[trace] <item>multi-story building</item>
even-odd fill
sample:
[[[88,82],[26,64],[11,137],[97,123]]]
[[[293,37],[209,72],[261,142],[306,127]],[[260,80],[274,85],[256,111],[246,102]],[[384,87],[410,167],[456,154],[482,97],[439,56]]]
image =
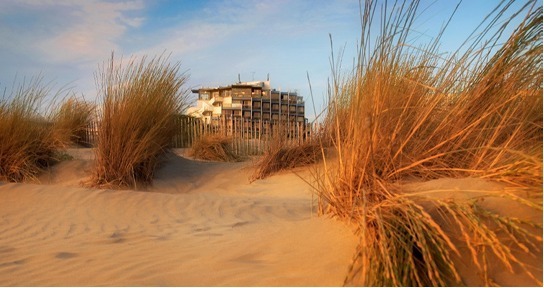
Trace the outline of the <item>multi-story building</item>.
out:
[[[305,108],[302,96],[298,96],[296,92],[285,92],[270,88],[270,81],[256,81],[254,82],[240,82],[230,85],[222,87],[209,87],[197,89],[193,89],[192,92],[198,94],[197,106],[188,109],[188,115],[202,119],[204,123],[213,126],[225,125],[227,127],[232,127],[241,121],[255,125],[259,125],[260,131],[265,131],[271,127],[278,124],[283,123],[288,126],[299,127],[305,127],[307,123],[305,116]]]

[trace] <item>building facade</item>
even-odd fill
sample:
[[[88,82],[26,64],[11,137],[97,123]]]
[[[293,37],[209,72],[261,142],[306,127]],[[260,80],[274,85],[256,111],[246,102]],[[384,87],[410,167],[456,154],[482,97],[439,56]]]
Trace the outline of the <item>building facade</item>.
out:
[[[210,87],[197,89],[193,89],[192,92],[198,94],[197,106],[188,109],[187,114],[190,116],[202,119],[203,123],[213,126],[225,126],[230,129],[236,129],[235,124],[242,122],[249,123],[260,131],[264,132],[272,127],[281,123],[287,126],[297,127],[304,127],[308,124],[305,115],[305,104],[302,96],[298,96],[296,92],[285,92],[270,88],[270,81],[256,81],[254,82],[240,82],[230,85],[222,87]]]

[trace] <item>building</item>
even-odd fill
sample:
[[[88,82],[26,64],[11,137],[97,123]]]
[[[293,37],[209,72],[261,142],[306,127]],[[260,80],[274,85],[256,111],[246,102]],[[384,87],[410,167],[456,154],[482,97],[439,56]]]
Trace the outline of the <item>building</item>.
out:
[[[188,109],[187,114],[190,116],[202,119],[203,122],[212,126],[224,126],[228,129],[235,129],[238,122],[250,123],[252,127],[260,132],[264,132],[276,125],[282,123],[289,127],[304,127],[308,124],[305,115],[305,108],[302,96],[298,96],[296,92],[285,92],[270,88],[270,81],[255,81],[253,82],[239,82],[228,86],[207,88],[193,89],[192,92],[198,94],[197,106]]]

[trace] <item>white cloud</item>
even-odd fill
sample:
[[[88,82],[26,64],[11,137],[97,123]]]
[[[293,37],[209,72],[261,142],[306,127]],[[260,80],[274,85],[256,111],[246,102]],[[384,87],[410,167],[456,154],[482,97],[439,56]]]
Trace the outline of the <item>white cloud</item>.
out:
[[[44,62],[53,64],[71,61],[79,62],[94,61],[115,49],[119,49],[117,42],[124,34],[128,28],[140,26],[144,20],[142,17],[130,17],[124,14],[128,12],[141,10],[145,7],[141,1],[133,1],[120,3],[101,1],[70,1],[35,1],[1,2],[0,7],[1,11],[0,17],[7,19],[2,22],[1,36],[16,40],[0,47],[4,49],[16,50],[22,46],[39,57],[41,56]]]
[[[12,80],[15,75],[19,77],[32,76],[41,73],[45,74],[46,78],[61,82],[63,86],[68,83],[86,94],[94,95],[94,81],[93,74],[97,64],[107,59],[112,50],[121,50],[120,42],[129,30],[139,28],[145,20],[142,16],[145,7],[141,0],[121,2],[114,2],[99,0],[80,1],[76,0],[63,0],[39,1],[28,0],[24,1],[0,1],[0,58],[0,62],[5,64],[0,72],[0,84],[4,85]]]
[[[141,1],[113,2],[102,0],[91,0],[39,1],[27,0],[23,1],[0,1],[0,49],[0,62],[6,65],[0,73],[0,82],[10,81],[15,73],[29,76],[28,71],[44,70],[62,83],[75,81],[76,89],[87,95],[94,95],[95,84],[93,75],[98,65],[109,58],[111,51],[115,50],[116,58],[147,55],[152,56],[165,52],[171,54],[171,61],[182,61],[182,70],[190,69],[190,85],[224,85],[236,80],[238,72],[242,74],[242,80],[263,79],[269,71],[274,83],[283,87],[303,90],[307,87],[306,70],[315,79],[317,75],[328,74],[328,33],[332,32],[335,39],[340,38],[340,46],[345,42],[339,32],[353,36],[353,30],[357,30],[358,1],[263,1],[257,0],[211,1],[189,13],[170,13],[167,20],[156,18],[157,22],[151,22],[156,15],[147,15],[146,2]],[[312,80],[315,88],[322,79]],[[356,42],[353,37],[349,35],[349,40]]]
[[[43,45],[41,48],[42,52],[54,61],[79,61],[83,59],[94,61],[102,58],[111,51],[120,49],[117,42],[127,29],[127,26],[136,27],[140,25],[142,21],[140,17],[132,19],[123,15],[123,12],[144,8],[142,4],[136,2],[124,3],[92,2],[77,1],[70,5],[75,21],[71,23],[67,23],[69,26],[58,32],[52,37],[44,41]]]

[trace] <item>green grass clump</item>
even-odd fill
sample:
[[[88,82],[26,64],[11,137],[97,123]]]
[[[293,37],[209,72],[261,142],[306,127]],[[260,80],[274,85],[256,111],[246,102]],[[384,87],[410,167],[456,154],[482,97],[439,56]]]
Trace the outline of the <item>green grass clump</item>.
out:
[[[93,173],[92,182],[98,186],[135,187],[139,184],[146,185],[152,182],[154,172],[161,157],[169,147],[176,129],[175,118],[185,104],[187,93],[182,88],[187,79],[185,75],[178,73],[180,67],[179,63],[172,65],[167,62],[167,58],[157,56],[148,61],[145,56],[139,61],[133,59],[126,63],[114,61],[113,55],[111,59],[96,76],[102,96],[103,103],[99,109],[98,143],[96,149],[96,166]]]
[[[49,95],[50,89],[42,83],[42,77],[31,78],[28,83],[22,83],[10,94],[4,96],[0,103],[0,179],[5,181],[18,182],[34,179],[45,168],[55,162],[58,152],[63,146],[63,142],[58,138],[54,128],[47,116],[40,114],[45,98]]]
[[[189,154],[192,157],[203,160],[215,161],[228,162],[234,162],[241,161],[243,158],[235,152],[232,146],[232,139],[229,137],[217,135],[209,134],[210,135],[205,135],[195,141],[192,146]]]
[[[499,216],[483,209],[476,203],[451,202],[402,193],[401,182],[412,179],[427,180],[445,177],[478,177],[502,182],[524,192],[530,191],[536,200],[542,197],[542,9],[536,1],[528,1],[519,12],[526,13],[525,19],[512,33],[505,43],[499,43],[500,36],[505,33],[507,25],[499,25],[513,2],[503,2],[484,20],[482,31],[460,50],[446,58],[439,51],[439,42],[445,29],[428,45],[415,48],[408,43],[419,6],[418,1],[396,3],[389,14],[383,13],[381,21],[375,22],[376,2],[365,2],[362,14],[362,36],[358,62],[349,75],[340,75],[341,68],[333,66],[330,103],[326,124],[328,137],[323,143],[330,143],[337,157],[330,159],[324,158],[325,173],[316,178],[320,212],[358,223],[361,240],[347,283],[371,286],[420,286],[459,285],[461,280],[453,260],[457,252],[455,243],[439,224],[439,219],[430,216],[420,203],[427,202],[441,211],[440,219],[447,219],[472,254],[475,267],[481,272],[483,283],[493,283],[487,276],[487,264],[476,255],[484,249],[510,270],[514,262],[529,271],[514,255],[506,242],[494,234],[494,227],[502,225]],[[523,247],[521,238],[542,243],[540,238],[531,238],[528,232],[516,233],[511,231],[524,231],[521,225],[513,224],[503,231]],[[510,197],[541,211],[543,206],[500,192],[496,197]],[[371,27],[379,23],[381,32],[371,47]],[[543,284],[531,274],[537,285]]]

